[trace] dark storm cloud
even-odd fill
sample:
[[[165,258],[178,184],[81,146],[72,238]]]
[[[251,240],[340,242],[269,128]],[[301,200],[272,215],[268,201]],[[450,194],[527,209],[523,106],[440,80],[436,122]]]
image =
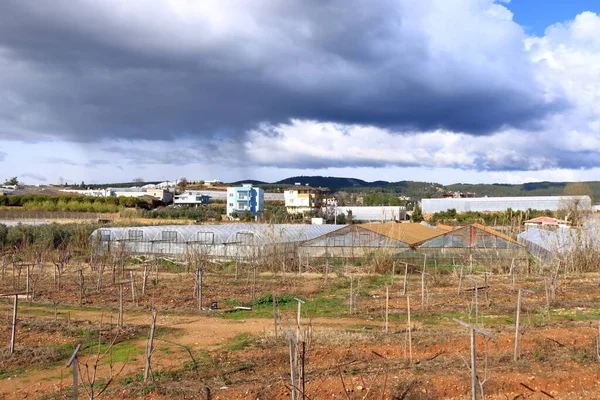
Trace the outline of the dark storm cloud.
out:
[[[432,0],[418,3],[407,1],[319,1],[201,2],[180,2],[179,14],[160,2],[66,1],[6,0],[0,3],[0,72],[6,78],[0,85],[5,97],[0,97],[0,138],[23,139],[45,136],[86,142],[106,138],[165,140],[180,137],[239,137],[262,121],[274,124],[298,118],[414,130],[446,129],[476,135],[490,134],[504,127],[530,127],[550,112],[567,105],[561,100],[546,103],[522,48],[523,30],[506,17],[489,15],[496,7],[491,0],[465,0],[450,6],[444,1]]]

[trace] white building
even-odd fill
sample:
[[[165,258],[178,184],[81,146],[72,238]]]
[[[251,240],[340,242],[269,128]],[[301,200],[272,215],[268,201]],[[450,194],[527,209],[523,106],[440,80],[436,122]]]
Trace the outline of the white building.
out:
[[[447,198],[425,199],[421,201],[422,212],[426,214],[431,213],[442,212],[453,209],[459,212],[503,212],[510,208],[515,211],[525,211],[529,209],[538,210],[549,210],[554,211],[566,208],[575,201],[578,202],[578,206],[584,210],[592,210],[591,200],[589,196],[532,196],[528,197],[485,197],[463,198]]]
[[[295,214],[305,213],[314,210],[321,209],[324,204],[324,190],[320,188],[315,188],[297,185],[295,186],[284,190],[284,196],[285,206],[288,213]]]
[[[200,191],[186,191],[182,194],[176,195],[173,201],[174,205],[191,205],[198,206],[208,204],[210,203],[210,196],[205,194]]]
[[[342,212],[348,217],[351,213],[352,220],[369,222],[398,222],[406,219],[406,208],[402,206],[338,206],[337,211],[338,215]]]
[[[77,194],[86,196],[99,197],[134,197],[138,198],[146,196],[150,196],[156,198],[166,204],[170,204],[173,200],[173,193],[167,190],[150,188],[152,189],[132,188],[117,188],[113,189],[110,188],[106,189],[87,189],[83,190],[71,189],[62,189],[60,192]]]
[[[227,216],[231,219],[233,219],[233,212],[241,212],[248,211],[252,213],[256,218],[260,216],[264,210],[264,190],[260,188],[256,188],[249,184],[243,184],[242,187],[227,187]]]

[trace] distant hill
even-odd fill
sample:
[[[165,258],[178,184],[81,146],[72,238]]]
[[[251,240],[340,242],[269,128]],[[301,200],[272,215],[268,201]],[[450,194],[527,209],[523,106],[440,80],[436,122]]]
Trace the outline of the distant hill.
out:
[[[406,196],[416,199],[441,197],[442,193],[449,191],[472,192],[479,196],[499,197],[512,196],[547,196],[563,194],[565,186],[570,182],[536,182],[520,184],[471,184],[459,183],[448,185],[442,185],[438,183],[414,181],[404,181],[390,182],[381,180],[370,182],[354,178],[318,176],[295,176],[272,183],[267,183],[259,181],[245,180],[238,183],[250,183],[269,191],[280,191],[296,183],[307,184],[313,187],[325,187],[334,192],[363,193],[388,193]],[[595,199],[600,200],[600,181],[585,182],[590,188]]]

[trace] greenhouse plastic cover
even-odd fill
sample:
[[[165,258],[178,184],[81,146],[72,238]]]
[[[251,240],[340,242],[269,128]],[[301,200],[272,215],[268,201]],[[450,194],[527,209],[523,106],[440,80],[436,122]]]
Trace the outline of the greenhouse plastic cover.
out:
[[[162,241],[164,232],[177,232],[177,242],[193,242],[198,240],[199,234],[208,233],[214,234],[214,244],[233,243],[237,241],[236,237],[237,233],[251,233],[258,242],[263,244],[272,243],[299,242],[313,239],[325,235],[343,228],[348,225],[318,225],[296,224],[279,224],[275,225],[265,224],[206,224],[202,225],[168,225],[133,227],[116,227],[96,229],[90,237],[95,238],[101,233],[110,235],[110,240],[130,240],[130,231],[142,232],[142,236],[138,241]]]
[[[526,231],[518,234],[518,242],[522,244],[533,244],[550,252],[556,251],[561,254],[571,250],[577,244],[582,245],[586,244],[596,246],[600,246],[600,239],[598,225],[594,222],[587,222],[581,229],[561,228],[553,230],[549,230],[541,228],[530,228]]]

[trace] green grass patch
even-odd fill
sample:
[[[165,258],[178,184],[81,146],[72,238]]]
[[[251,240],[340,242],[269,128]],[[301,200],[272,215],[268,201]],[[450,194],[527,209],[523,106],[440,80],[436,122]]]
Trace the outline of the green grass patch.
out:
[[[228,344],[224,345],[225,348],[232,351],[240,350],[250,346],[256,342],[256,338],[248,333],[242,333],[237,335],[233,338],[231,340]]]

